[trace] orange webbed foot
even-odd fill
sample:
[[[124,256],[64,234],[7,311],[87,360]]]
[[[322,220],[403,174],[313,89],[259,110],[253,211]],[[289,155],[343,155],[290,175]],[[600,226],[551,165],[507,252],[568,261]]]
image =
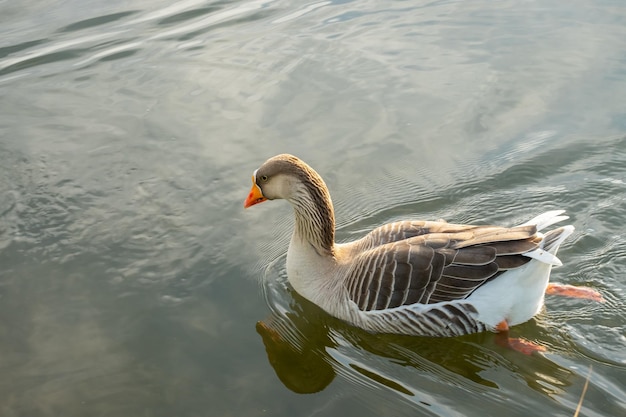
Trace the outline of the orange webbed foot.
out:
[[[571,285],[563,284],[550,283],[546,290],[546,294],[551,295],[558,295],[570,297],[583,299],[587,299],[599,302],[605,302],[604,296],[597,291],[591,288],[587,287],[579,287]]]
[[[547,348],[538,344],[521,338],[508,338],[508,347],[514,350],[522,353],[526,355],[531,355],[536,352],[546,352]]]
[[[507,322],[504,320],[496,326],[497,335],[496,333],[496,343],[501,346],[517,351],[526,355],[531,355],[536,352],[544,352],[548,350],[545,347],[521,338],[509,338],[509,327]]]

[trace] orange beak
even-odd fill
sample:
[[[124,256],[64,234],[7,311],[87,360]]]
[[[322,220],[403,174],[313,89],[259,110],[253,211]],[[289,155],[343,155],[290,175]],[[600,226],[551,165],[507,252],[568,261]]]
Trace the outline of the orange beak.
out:
[[[252,187],[250,192],[244,203],[244,208],[248,208],[256,204],[261,203],[267,200],[263,195],[261,189],[257,186],[253,175],[252,180]]]

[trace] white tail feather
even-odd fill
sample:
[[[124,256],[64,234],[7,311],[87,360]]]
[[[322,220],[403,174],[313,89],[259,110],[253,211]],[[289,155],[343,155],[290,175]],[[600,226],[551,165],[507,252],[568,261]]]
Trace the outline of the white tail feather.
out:
[[[575,230],[574,226],[570,225],[567,225],[551,231],[546,234],[546,238],[542,243],[541,247],[547,250],[551,253],[555,253],[566,238],[570,236]],[[546,240],[554,233],[558,233],[556,240],[551,241],[548,245],[545,245]]]
[[[524,253],[524,255],[537,260],[541,262],[555,266],[561,266],[562,262],[557,258],[556,253],[559,247],[564,240],[573,233],[575,227],[567,225],[546,233],[540,247],[534,250]],[[549,226],[569,218],[570,217],[562,215],[565,210],[554,210],[542,214],[523,224],[524,225],[536,225],[538,231],[544,229]],[[553,234],[557,234],[555,239],[549,239]],[[545,246],[546,241],[549,241],[548,247]]]
[[[554,255],[542,249],[539,248],[532,251],[524,253],[523,255],[537,260],[541,262],[555,266],[561,266],[562,262]]]
[[[536,217],[521,225],[522,226],[532,225],[536,225],[538,231],[542,230],[549,226],[569,218],[568,216],[561,216],[566,210],[554,210],[542,214]]]

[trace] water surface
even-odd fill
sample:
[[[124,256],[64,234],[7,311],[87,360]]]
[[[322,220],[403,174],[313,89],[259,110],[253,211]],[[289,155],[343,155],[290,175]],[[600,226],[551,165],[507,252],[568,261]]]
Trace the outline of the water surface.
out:
[[[142,1],[88,1],[1,3],[0,12],[0,408],[2,416],[168,416],[233,415],[460,416],[507,415],[573,415],[586,378],[590,380],[581,415],[616,416],[626,412],[626,306],[624,302],[626,189],[626,6],[612,1],[569,2],[351,1]],[[273,202],[243,211],[251,174],[266,158],[285,151],[298,155],[319,171],[330,187],[338,216],[338,240],[349,240],[389,221],[411,218],[514,225],[550,209],[565,208],[576,231],[558,253],[565,265],[553,271],[553,281],[594,287],[607,298],[604,304],[548,296],[544,312],[512,333],[548,347],[548,353],[529,357],[497,347],[490,333],[446,340],[369,335],[330,317],[289,289],[283,265],[293,215],[285,202]]]

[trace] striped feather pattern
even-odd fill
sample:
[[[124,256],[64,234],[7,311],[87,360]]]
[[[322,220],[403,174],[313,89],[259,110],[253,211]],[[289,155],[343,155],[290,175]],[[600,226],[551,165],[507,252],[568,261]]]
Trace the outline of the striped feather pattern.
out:
[[[418,311],[410,308],[389,310],[390,311],[372,313],[369,317],[371,329],[383,333],[392,333],[438,337],[448,337],[480,332],[488,330],[487,326],[475,319],[476,311],[469,303],[459,303],[455,304],[441,304],[424,311]]]
[[[427,304],[464,299],[477,288],[501,272],[522,266],[531,259],[521,254],[538,248],[539,242],[535,237],[535,228],[531,226],[508,228],[488,226],[463,226],[437,222],[401,222],[387,225],[374,231],[362,245],[371,248],[357,254],[344,282],[351,300],[355,302],[361,311],[381,310],[418,303]]]

